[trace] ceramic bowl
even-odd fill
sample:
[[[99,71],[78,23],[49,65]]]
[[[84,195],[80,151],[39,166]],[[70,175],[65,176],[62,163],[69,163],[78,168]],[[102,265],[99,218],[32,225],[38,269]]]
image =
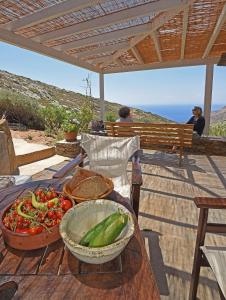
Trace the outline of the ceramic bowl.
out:
[[[33,235],[27,234],[23,234],[14,232],[5,227],[4,223],[3,225],[3,220],[7,212],[11,207],[14,203],[11,203],[0,212],[0,228],[2,232],[2,235],[4,240],[10,247],[21,250],[33,250],[41,248],[46,246],[60,239],[61,237],[59,231],[59,225],[56,225],[50,228],[50,231],[43,231],[42,233]],[[72,204],[74,205],[74,203],[72,200]]]
[[[84,202],[77,205],[70,209],[64,216],[61,222],[60,227],[60,233],[64,242],[73,255],[83,262],[95,264],[101,264],[112,260],[120,254],[126,246],[134,233],[134,223],[132,214],[123,206],[113,201],[102,199],[98,199]],[[118,210],[123,213],[126,213],[128,216],[128,222],[126,226],[116,241],[112,244],[104,247],[96,248],[92,248],[79,245],[79,242],[86,232],[98,223],[110,215]]]

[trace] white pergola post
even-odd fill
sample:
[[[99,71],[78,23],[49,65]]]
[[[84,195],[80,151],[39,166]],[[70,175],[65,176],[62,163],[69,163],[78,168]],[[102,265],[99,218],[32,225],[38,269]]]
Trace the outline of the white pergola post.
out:
[[[99,90],[101,106],[100,111],[100,120],[104,120],[105,118],[105,109],[104,94],[104,75],[103,73],[99,73]]]
[[[213,78],[214,68],[214,64],[209,64],[207,65],[206,66],[206,74],[205,87],[204,106],[204,111],[205,123],[204,134],[207,135],[209,134],[210,120],[211,108],[212,100],[212,96]]]

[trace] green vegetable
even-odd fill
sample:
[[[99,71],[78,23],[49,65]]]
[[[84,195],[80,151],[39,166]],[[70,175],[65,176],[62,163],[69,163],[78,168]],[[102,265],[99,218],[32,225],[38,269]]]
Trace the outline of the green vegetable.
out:
[[[16,208],[18,215],[19,215],[27,219],[33,219],[34,217],[29,215],[22,212],[22,210],[21,210],[23,205],[25,201],[21,201],[17,207],[17,210]]]
[[[128,221],[128,215],[125,214],[121,214],[107,226],[104,226],[104,229],[99,232],[94,238],[90,240],[89,245],[89,247],[103,247],[113,243],[115,240],[120,234],[126,225]]]
[[[50,200],[49,201],[44,203],[38,202],[34,193],[32,192],[30,192],[32,196],[32,205],[33,207],[38,209],[45,210],[47,209],[48,203],[53,202],[55,203],[53,204],[57,204],[59,200],[58,198],[54,198]]]
[[[82,238],[79,244],[84,246],[88,246],[89,242],[103,229],[107,226],[118,217],[121,215],[119,214],[121,213],[117,212],[109,216],[99,223],[90,229]]]

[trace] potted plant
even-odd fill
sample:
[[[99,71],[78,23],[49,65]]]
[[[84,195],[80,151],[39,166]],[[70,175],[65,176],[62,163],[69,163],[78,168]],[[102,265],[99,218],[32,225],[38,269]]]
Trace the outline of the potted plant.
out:
[[[62,125],[62,128],[64,132],[65,139],[66,141],[71,142],[76,141],[78,132],[79,130],[79,124],[75,123],[71,122],[73,121],[65,120]]]

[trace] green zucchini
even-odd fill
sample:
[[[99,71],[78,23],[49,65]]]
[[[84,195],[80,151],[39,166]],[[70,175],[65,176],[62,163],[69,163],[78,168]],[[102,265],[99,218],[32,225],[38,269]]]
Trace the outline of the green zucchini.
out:
[[[89,230],[82,238],[79,243],[79,244],[84,246],[88,246],[91,239],[92,239],[101,232],[101,230],[105,228],[105,226],[107,226],[113,222],[116,218],[120,216],[120,213],[118,212],[112,214],[96,225]]]
[[[90,240],[89,245],[89,247],[103,247],[112,244],[115,240],[120,234],[126,225],[128,221],[128,215],[124,214],[120,214],[116,219],[106,226],[104,226],[103,230],[100,231],[94,238]]]

